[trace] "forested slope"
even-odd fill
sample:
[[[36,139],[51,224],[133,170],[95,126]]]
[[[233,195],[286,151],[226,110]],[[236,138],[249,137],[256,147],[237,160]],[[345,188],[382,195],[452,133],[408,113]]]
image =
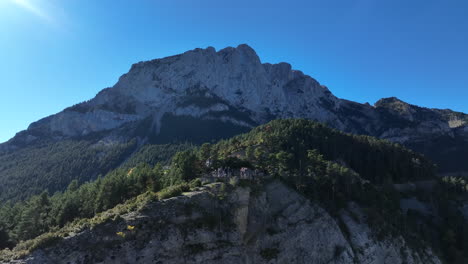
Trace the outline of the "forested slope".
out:
[[[369,224],[380,237],[402,235],[414,242],[414,246],[430,245],[448,259],[461,262],[465,257],[468,233],[462,215],[447,204],[458,197],[450,191],[452,187],[442,182],[437,184],[433,193],[415,193],[419,199],[432,201],[435,212],[440,220],[435,222],[423,215],[400,210],[400,200],[409,194],[397,193],[392,184],[426,180],[436,181],[433,164],[420,155],[396,144],[366,136],[357,136],[343,133],[312,121],[291,119],[274,121],[254,129],[250,132],[215,144],[204,144],[200,147],[179,152],[173,157],[170,167],[166,169],[159,163],[155,165],[144,163],[115,170],[104,177],[80,186],[77,181],[72,182],[65,192],[51,195],[45,192],[24,202],[4,205],[0,210],[0,235],[3,247],[18,244],[20,249],[35,249],[46,241],[60,239],[61,233],[53,233],[25,244],[19,241],[30,239],[45,232],[54,232],[58,227],[78,225],[86,219],[127,201],[123,207],[126,211],[136,209],[135,204],[177,195],[201,184],[200,178],[219,168],[234,170],[248,168],[281,180],[306,197],[321,204],[333,215],[353,201],[365,208]],[[157,161],[150,159],[154,151],[149,148],[141,152],[142,158],[133,160],[128,164],[134,164],[140,161]],[[173,148],[168,145],[166,150],[170,152]],[[426,230],[422,233],[417,233],[422,228]],[[448,238],[451,243],[444,243]],[[462,231],[454,234],[454,230]]]

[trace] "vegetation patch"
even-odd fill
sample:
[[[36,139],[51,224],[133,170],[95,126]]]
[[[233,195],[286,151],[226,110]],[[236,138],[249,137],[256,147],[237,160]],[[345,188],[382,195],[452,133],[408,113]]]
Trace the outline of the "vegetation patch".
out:
[[[69,140],[58,142],[45,142],[31,145],[15,152],[0,154],[0,182],[2,182],[2,186],[0,186],[0,203],[8,201],[13,202],[23,200],[47,190],[51,193],[58,191],[63,191],[69,185],[72,180],[76,180],[80,183],[96,179],[99,174],[104,175],[120,164],[136,148],[136,141],[132,140],[127,143],[116,143],[108,145],[99,144],[96,139],[91,138],[80,140]]]
[[[190,189],[189,185],[185,183],[182,184],[168,187],[167,188],[162,190],[159,192],[158,193],[158,198],[162,200],[162,199],[166,199],[174,197],[179,196],[184,192],[189,191]]]

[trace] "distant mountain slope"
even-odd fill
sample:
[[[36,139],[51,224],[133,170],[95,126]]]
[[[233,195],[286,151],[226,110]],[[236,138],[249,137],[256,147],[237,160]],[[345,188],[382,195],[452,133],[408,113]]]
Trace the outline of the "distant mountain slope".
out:
[[[22,170],[23,163],[16,153],[27,152],[29,148],[36,148],[45,142],[50,144],[34,155],[46,157],[50,155],[68,155],[75,157],[74,153],[52,147],[57,142],[92,138],[94,144],[112,147],[135,140],[134,151],[147,144],[161,144],[179,142],[189,142],[200,143],[224,138],[250,130],[254,126],[278,118],[305,118],[319,121],[346,132],[375,136],[404,144],[427,155],[440,165],[441,172],[468,171],[468,165],[462,161],[467,159],[468,134],[467,115],[447,110],[428,109],[411,105],[394,98],[381,99],[375,106],[357,103],[337,98],[325,87],[309,76],[291,68],[287,63],[272,64],[262,63],[253,49],[246,45],[241,45],[236,48],[229,47],[216,52],[214,48],[197,49],[175,56],[134,64],[128,73],[123,75],[113,87],[102,90],[95,98],[68,108],[61,112],[33,123],[28,129],[19,133],[8,142],[0,145],[0,182],[6,182],[3,188],[10,189],[16,186],[15,180],[33,178],[31,171],[41,167],[50,167],[47,160],[28,160],[30,169]],[[77,178],[81,181],[95,177],[97,173],[84,177],[65,167],[61,176],[65,179]],[[40,182],[39,186],[54,190],[66,187],[60,179],[51,179],[46,182]],[[82,160],[81,168],[93,167],[93,161]],[[131,152],[125,154],[119,161],[128,157]],[[10,198],[0,194],[0,200]],[[118,166],[118,161],[111,166]]]

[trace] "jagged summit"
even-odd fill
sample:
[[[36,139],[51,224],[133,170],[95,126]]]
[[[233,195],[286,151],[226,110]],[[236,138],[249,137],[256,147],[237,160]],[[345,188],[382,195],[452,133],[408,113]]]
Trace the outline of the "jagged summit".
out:
[[[194,49],[181,54],[134,64],[127,74],[122,75],[114,86],[103,90],[95,98],[68,108],[61,112],[34,123],[27,130],[20,133],[8,143],[0,145],[0,150],[11,151],[46,139],[60,140],[98,135],[105,142],[124,142],[136,137],[141,142],[158,142],[190,141],[203,142],[234,135],[273,119],[288,118],[305,118],[319,121],[346,132],[376,136],[409,145],[416,144],[414,149],[421,150],[430,156],[427,146],[419,148],[428,140],[441,137],[468,138],[467,115],[447,110],[430,109],[414,106],[394,97],[381,99],[375,105],[361,104],[335,97],[328,88],[309,76],[291,67],[288,63],[273,64],[262,62],[253,48],[245,44],[234,47],[228,47],[217,51],[212,47]],[[458,149],[459,143],[455,143],[449,142],[446,149]]]
[[[181,54],[166,57],[147,61],[143,61],[133,64],[130,70],[130,72],[135,69],[146,67],[156,64],[163,63],[170,63],[179,60],[187,61],[200,59],[200,57],[208,57],[212,59],[217,56],[224,58],[226,62],[233,58],[242,58],[245,63],[260,63],[260,59],[257,54],[253,48],[246,44],[241,44],[236,47],[227,47],[217,51],[214,47],[210,46],[206,48],[196,48],[192,50],[187,51]]]
[[[390,97],[388,98],[383,98],[377,101],[374,106],[377,108],[381,108],[391,112],[397,115],[406,116],[406,117],[411,116],[411,114],[415,112],[414,106],[411,105],[401,100],[396,97]],[[414,119],[412,118],[410,117],[410,119]]]
[[[267,100],[269,96],[265,96],[264,91],[273,91],[273,97],[283,93],[277,89],[281,88],[280,84],[296,79],[305,77],[300,71],[291,71],[291,65],[285,63],[275,64],[262,64],[255,51],[245,43],[235,48],[231,47],[225,48],[217,52],[212,48],[191,50],[180,55],[135,64],[128,73],[122,76],[114,88],[124,94],[130,95],[144,101],[152,101],[165,100],[166,95],[193,90],[194,85],[220,96],[225,97],[232,103],[239,104],[248,104],[247,108],[252,108],[263,100]]]
[[[161,127],[161,119],[166,115],[186,115],[209,119],[218,118],[241,126],[248,127],[276,118],[300,117],[316,119],[323,122],[332,122],[344,129],[344,125],[330,111],[337,106],[338,99],[315,80],[299,71],[292,70],[291,65],[286,63],[272,64],[262,64],[255,51],[245,43],[235,48],[229,47],[216,52],[214,48],[196,49],[174,56],[134,64],[128,73],[121,77],[115,86],[98,95],[95,99],[82,105],[79,112],[86,115],[94,114],[87,120],[93,123],[84,129],[81,117],[79,126],[74,125],[77,109],[70,109],[66,114],[66,127],[50,126],[51,130],[67,135],[81,135],[116,127],[124,123],[143,118],[149,115],[153,117],[153,126],[158,132]],[[103,109],[102,105],[106,105],[105,110],[112,110],[113,115]],[[237,117],[232,116],[235,111]],[[109,123],[104,119],[110,119]]]
[[[381,107],[390,104],[396,104],[394,103],[404,104],[408,105],[409,104],[405,102],[396,97],[390,97],[386,98],[383,98],[377,101],[375,104],[376,107]]]

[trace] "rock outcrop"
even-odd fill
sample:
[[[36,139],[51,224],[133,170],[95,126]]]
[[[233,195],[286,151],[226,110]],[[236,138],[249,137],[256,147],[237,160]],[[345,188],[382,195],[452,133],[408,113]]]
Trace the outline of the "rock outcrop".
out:
[[[320,206],[308,200],[278,181],[273,181],[260,188],[238,187],[229,192],[223,191],[222,184],[216,184],[185,195],[157,202],[151,202],[139,211],[123,215],[120,220],[108,222],[72,235],[48,248],[37,250],[23,259],[10,262],[15,263],[45,264],[50,263],[254,263],[315,263],[319,264],[338,263],[382,264],[415,263],[442,263],[428,248],[415,250],[409,246],[402,237],[378,239],[366,223],[365,217],[358,205],[352,203],[335,218]]]

